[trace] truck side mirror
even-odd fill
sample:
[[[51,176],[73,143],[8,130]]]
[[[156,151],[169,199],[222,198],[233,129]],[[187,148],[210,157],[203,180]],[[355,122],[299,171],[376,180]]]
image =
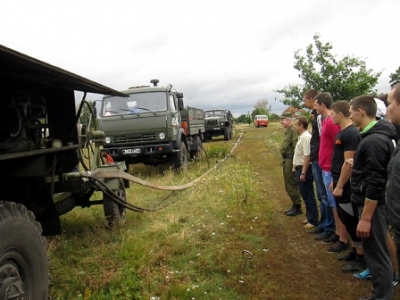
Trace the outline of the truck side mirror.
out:
[[[102,101],[103,100],[94,100],[93,103],[93,108],[94,114],[97,118],[98,116],[99,118],[101,109]]]
[[[183,100],[182,98],[178,98],[178,110],[180,111],[184,109],[184,105]]]

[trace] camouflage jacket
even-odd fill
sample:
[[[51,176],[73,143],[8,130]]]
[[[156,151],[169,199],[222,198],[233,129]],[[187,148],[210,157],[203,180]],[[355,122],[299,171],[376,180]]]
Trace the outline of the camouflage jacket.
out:
[[[280,149],[280,153],[284,159],[287,158],[293,158],[293,157],[295,146],[298,140],[298,135],[294,128],[292,123],[287,129],[287,130],[284,135],[282,143]]]

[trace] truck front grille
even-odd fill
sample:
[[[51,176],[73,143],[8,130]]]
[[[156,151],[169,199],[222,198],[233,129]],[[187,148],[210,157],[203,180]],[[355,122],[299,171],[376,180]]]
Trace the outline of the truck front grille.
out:
[[[207,120],[206,122],[206,126],[210,127],[217,126],[218,124],[217,120]]]
[[[115,136],[114,139],[114,143],[117,144],[133,144],[137,143],[137,144],[145,142],[151,142],[156,141],[156,137],[155,133],[151,133],[147,134],[141,134],[129,135],[125,135]]]

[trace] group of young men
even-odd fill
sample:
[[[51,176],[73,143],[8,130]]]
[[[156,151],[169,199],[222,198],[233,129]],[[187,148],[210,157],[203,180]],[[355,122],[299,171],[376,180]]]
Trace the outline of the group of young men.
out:
[[[320,93],[312,89],[303,94],[304,105],[311,110],[312,132],[308,131],[308,119],[302,116],[293,119],[291,114],[281,114],[281,124],[286,130],[280,150],[283,160],[283,173],[286,190],[292,202],[292,207],[285,211],[285,215],[293,217],[302,214],[302,198],[305,206],[306,219],[302,222],[309,233],[314,234],[314,239],[330,246],[325,252],[330,253],[341,253],[350,247],[350,252],[337,258],[349,263],[342,267],[342,272],[352,272],[358,278],[363,279],[370,278],[373,285],[372,295],[363,299],[392,299],[394,286],[399,281],[395,269],[400,269],[400,143],[396,144],[399,138],[395,126],[400,126],[400,85],[395,85],[385,99],[378,99],[368,95],[359,96],[349,101],[334,101],[329,93]],[[394,233],[394,242],[389,231],[390,226]]]

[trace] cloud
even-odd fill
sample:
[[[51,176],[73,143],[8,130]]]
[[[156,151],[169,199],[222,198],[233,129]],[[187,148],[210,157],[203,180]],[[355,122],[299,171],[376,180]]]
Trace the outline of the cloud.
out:
[[[377,87],[382,92],[389,90],[389,74],[397,69],[400,62],[392,33],[397,24],[400,2],[393,0],[383,1],[363,0],[336,1],[328,0],[321,3],[309,0],[301,1],[280,0],[216,1],[205,0],[200,2],[179,0],[127,1],[89,0],[85,1],[71,0],[67,2],[15,0],[6,2],[0,12],[0,27],[9,29],[0,31],[1,44],[121,91],[132,85],[149,84],[150,79],[159,78],[161,85],[170,83],[184,93],[187,104],[205,109],[218,107],[232,110],[235,116],[252,111],[256,102],[262,99],[268,99],[274,113],[281,113],[286,107],[279,102],[281,95],[273,92],[288,85],[302,83],[294,67],[294,51],[305,48],[312,43],[314,34],[319,33],[323,42],[331,42],[333,46],[332,52],[338,56],[351,55],[365,59],[367,68],[383,72]]]

